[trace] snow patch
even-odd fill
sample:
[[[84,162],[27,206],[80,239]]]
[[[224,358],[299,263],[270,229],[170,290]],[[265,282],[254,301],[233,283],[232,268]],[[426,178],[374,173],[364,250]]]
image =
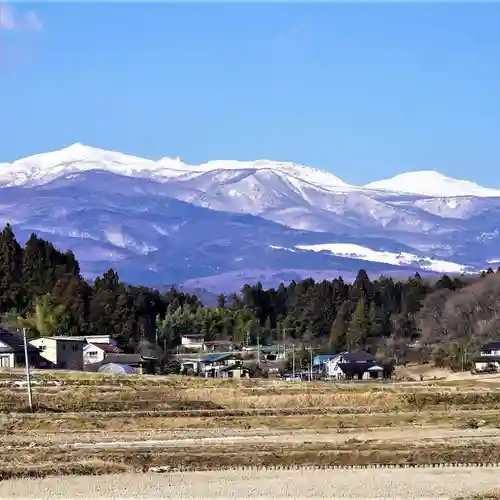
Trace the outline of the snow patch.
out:
[[[489,189],[472,182],[464,180],[460,180],[448,177],[436,171],[419,171],[400,174],[388,179],[373,182],[363,186],[369,189],[382,190],[397,193],[416,194],[420,195],[444,197],[469,196],[486,197],[500,197],[500,190]]]
[[[397,266],[403,266],[416,265],[424,270],[447,273],[461,273],[467,271],[467,266],[448,261],[431,259],[426,257],[422,257],[412,254],[403,252],[399,253],[375,250],[355,244],[335,243],[326,243],[328,244],[306,245],[300,245],[296,246],[297,249],[318,252],[327,252],[340,257],[363,260]]]

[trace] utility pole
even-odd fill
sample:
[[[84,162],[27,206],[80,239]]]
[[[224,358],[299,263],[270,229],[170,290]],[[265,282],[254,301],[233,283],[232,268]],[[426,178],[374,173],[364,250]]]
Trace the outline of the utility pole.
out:
[[[261,368],[260,367],[260,330],[257,334],[257,367]]]
[[[24,351],[25,355],[26,378],[27,382],[28,398],[28,404],[30,412],[34,412],[33,411],[32,392],[31,387],[30,368],[29,363],[28,352],[26,332],[26,328],[23,328]]]
[[[292,348],[292,374],[294,380],[295,378],[295,346],[293,343]]]
[[[312,381],[313,377],[313,348],[309,346],[310,358],[309,376],[309,380]]]

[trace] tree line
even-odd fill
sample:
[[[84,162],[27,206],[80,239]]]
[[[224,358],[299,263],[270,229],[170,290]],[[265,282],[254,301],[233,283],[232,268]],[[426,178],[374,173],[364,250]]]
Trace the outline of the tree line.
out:
[[[371,281],[364,270],[359,271],[354,282],[348,283],[339,278],[317,282],[311,278],[266,290],[260,283],[244,286],[240,293],[228,296],[220,295],[216,307],[205,307],[195,295],[171,289],[165,291],[123,283],[112,268],[91,282],[82,277],[77,259],[71,251],[62,252],[49,242],[32,234],[23,247],[18,241],[10,225],[6,225],[0,235],[0,312],[5,326],[27,328],[33,336],[110,334],[126,351],[134,351],[143,341],[173,349],[179,345],[182,334],[201,333],[208,340],[231,340],[235,343],[253,345],[259,340],[261,344],[284,343],[315,346],[319,351],[331,352],[358,349],[404,359],[409,345],[424,338],[426,345],[462,337],[459,333],[450,335],[451,319],[460,307],[466,310],[463,291],[493,275],[500,277],[491,270],[476,277],[450,277],[445,275],[438,279],[424,279],[417,273],[402,280],[383,276]],[[436,304],[444,304],[451,297],[461,297],[461,305],[445,308],[447,314],[435,312]],[[486,308],[479,320],[484,320],[487,314]]]

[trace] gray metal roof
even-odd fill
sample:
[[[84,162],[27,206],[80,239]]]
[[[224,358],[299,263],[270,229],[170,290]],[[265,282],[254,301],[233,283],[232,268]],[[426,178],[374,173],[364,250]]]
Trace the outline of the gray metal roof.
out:
[[[6,330],[7,329],[0,328],[0,341],[8,347],[0,347],[0,352],[9,353],[24,353],[24,343],[23,336],[19,333]],[[33,353],[39,352],[38,348],[28,343],[28,352]]]

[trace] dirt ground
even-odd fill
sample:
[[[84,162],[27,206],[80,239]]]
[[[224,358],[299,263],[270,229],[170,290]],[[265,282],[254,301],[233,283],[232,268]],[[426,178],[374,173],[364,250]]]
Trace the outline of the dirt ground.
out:
[[[320,432],[308,430],[273,432],[246,431],[241,429],[236,434],[233,429],[217,429],[217,436],[208,437],[198,432],[183,431],[178,433],[168,432],[151,433],[146,437],[139,432],[131,433],[85,433],[44,435],[22,439],[18,436],[4,437],[2,441],[3,446],[29,446],[64,445],[76,449],[140,448],[195,447],[223,444],[277,443],[288,444],[318,443],[333,444],[351,443],[355,441],[361,443],[373,443],[378,441],[416,444],[428,441],[436,442],[441,441],[451,444],[461,441],[486,440],[491,443],[500,441],[500,432],[497,428],[461,429],[439,428],[433,427],[358,429],[338,431],[325,429]]]
[[[499,486],[499,468],[444,468],[440,469],[395,469],[339,470],[247,471],[201,472],[138,475],[134,474],[112,475],[96,478],[72,476],[47,478],[40,480],[15,480],[0,483],[0,498],[63,499],[103,498],[110,499],[141,498],[224,499],[236,498],[287,499],[311,498],[350,499],[427,499],[431,500],[450,499],[460,496],[487,492]]]

